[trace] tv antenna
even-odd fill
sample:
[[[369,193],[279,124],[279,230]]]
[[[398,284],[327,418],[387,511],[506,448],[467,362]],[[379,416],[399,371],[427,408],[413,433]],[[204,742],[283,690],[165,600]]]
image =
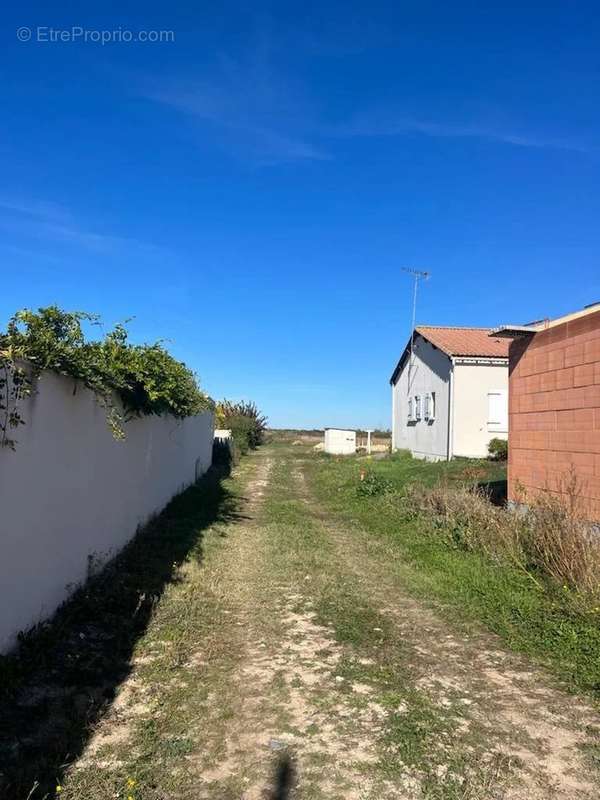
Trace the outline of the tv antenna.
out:
[[[406,272],[414,277],[413,303],[412,310],[412,321],[410,347],[409,376],[409,385],[410,383],[410,372],[413,363],[414,335],[416,320],[416,315],[417,293],[419,280],[428,280],[430,276],[429,272],[407,267],[402,267],[402,271]]]

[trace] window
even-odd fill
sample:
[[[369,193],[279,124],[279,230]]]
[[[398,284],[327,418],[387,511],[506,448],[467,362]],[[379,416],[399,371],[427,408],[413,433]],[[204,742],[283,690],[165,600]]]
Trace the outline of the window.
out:
[[[407,416],[409,422],[413,420],[413,402],[412,398],[408,398],[408,412]]]
[[[420,395],[416,395],[418,396],[415,396],[415,419],[417,420],[421,420],[422,416],[421,408],[422,404],[421,403],[422,399]]]
[[[508,431],[508,402],[506,390],[495,390],[488,393],[488,430],[506,432]]]
[[[424,419],[427,421],[433,421],[435,418],[435,392],[432,392],[425,395],[424,402]]]

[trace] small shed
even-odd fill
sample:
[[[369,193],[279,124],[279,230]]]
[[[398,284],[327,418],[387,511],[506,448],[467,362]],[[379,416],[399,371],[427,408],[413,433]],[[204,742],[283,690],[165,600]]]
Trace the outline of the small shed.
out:
[[[349,455],[356,453],[356,433],[352,430],[330,428],[326,428],[324,432],[324,451],[331,454],[342,455]]]

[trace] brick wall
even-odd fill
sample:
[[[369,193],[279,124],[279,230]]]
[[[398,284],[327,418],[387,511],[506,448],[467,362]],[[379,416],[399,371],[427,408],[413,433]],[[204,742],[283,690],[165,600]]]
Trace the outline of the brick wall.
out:
[[[586,511],[590,518],[600,521],[600,310],[541,332],[528,339],[516,339],[511,343],[509,359],[509,498],[518,500],[518,486],[523,486],[528,493],[544,490],[558,492],[572,468],[576,471]]]

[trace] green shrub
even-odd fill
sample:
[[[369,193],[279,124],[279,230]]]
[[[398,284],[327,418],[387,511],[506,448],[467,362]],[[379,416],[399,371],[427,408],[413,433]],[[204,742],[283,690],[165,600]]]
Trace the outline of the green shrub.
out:
[[[227,418],[226,423],[227,428],[231,430],[231,435],[234,442],[241,455],[245,455],[251,447],[255,447],[254,443],[253,423],[251,419],[242,415],[238,414]]]
[[[389,492],[392,488],[391,482],[376,472],[369,471],[362,473],[356,488],[356,491],[359,496],[370,497],[375,496]]]
[[[235,403],[224,399],[216,405],[216,418],[218,427],[231,430],[233,438],[241,454],[245,454],[250,449],[254,449],[262,444],[265,438],[267,419],[258,409],[254,403],[245,401]]]
[[[492,438],[488,444],[488,453],[493,460],[504,461],[508,459],[508,441],[500,438]]]

